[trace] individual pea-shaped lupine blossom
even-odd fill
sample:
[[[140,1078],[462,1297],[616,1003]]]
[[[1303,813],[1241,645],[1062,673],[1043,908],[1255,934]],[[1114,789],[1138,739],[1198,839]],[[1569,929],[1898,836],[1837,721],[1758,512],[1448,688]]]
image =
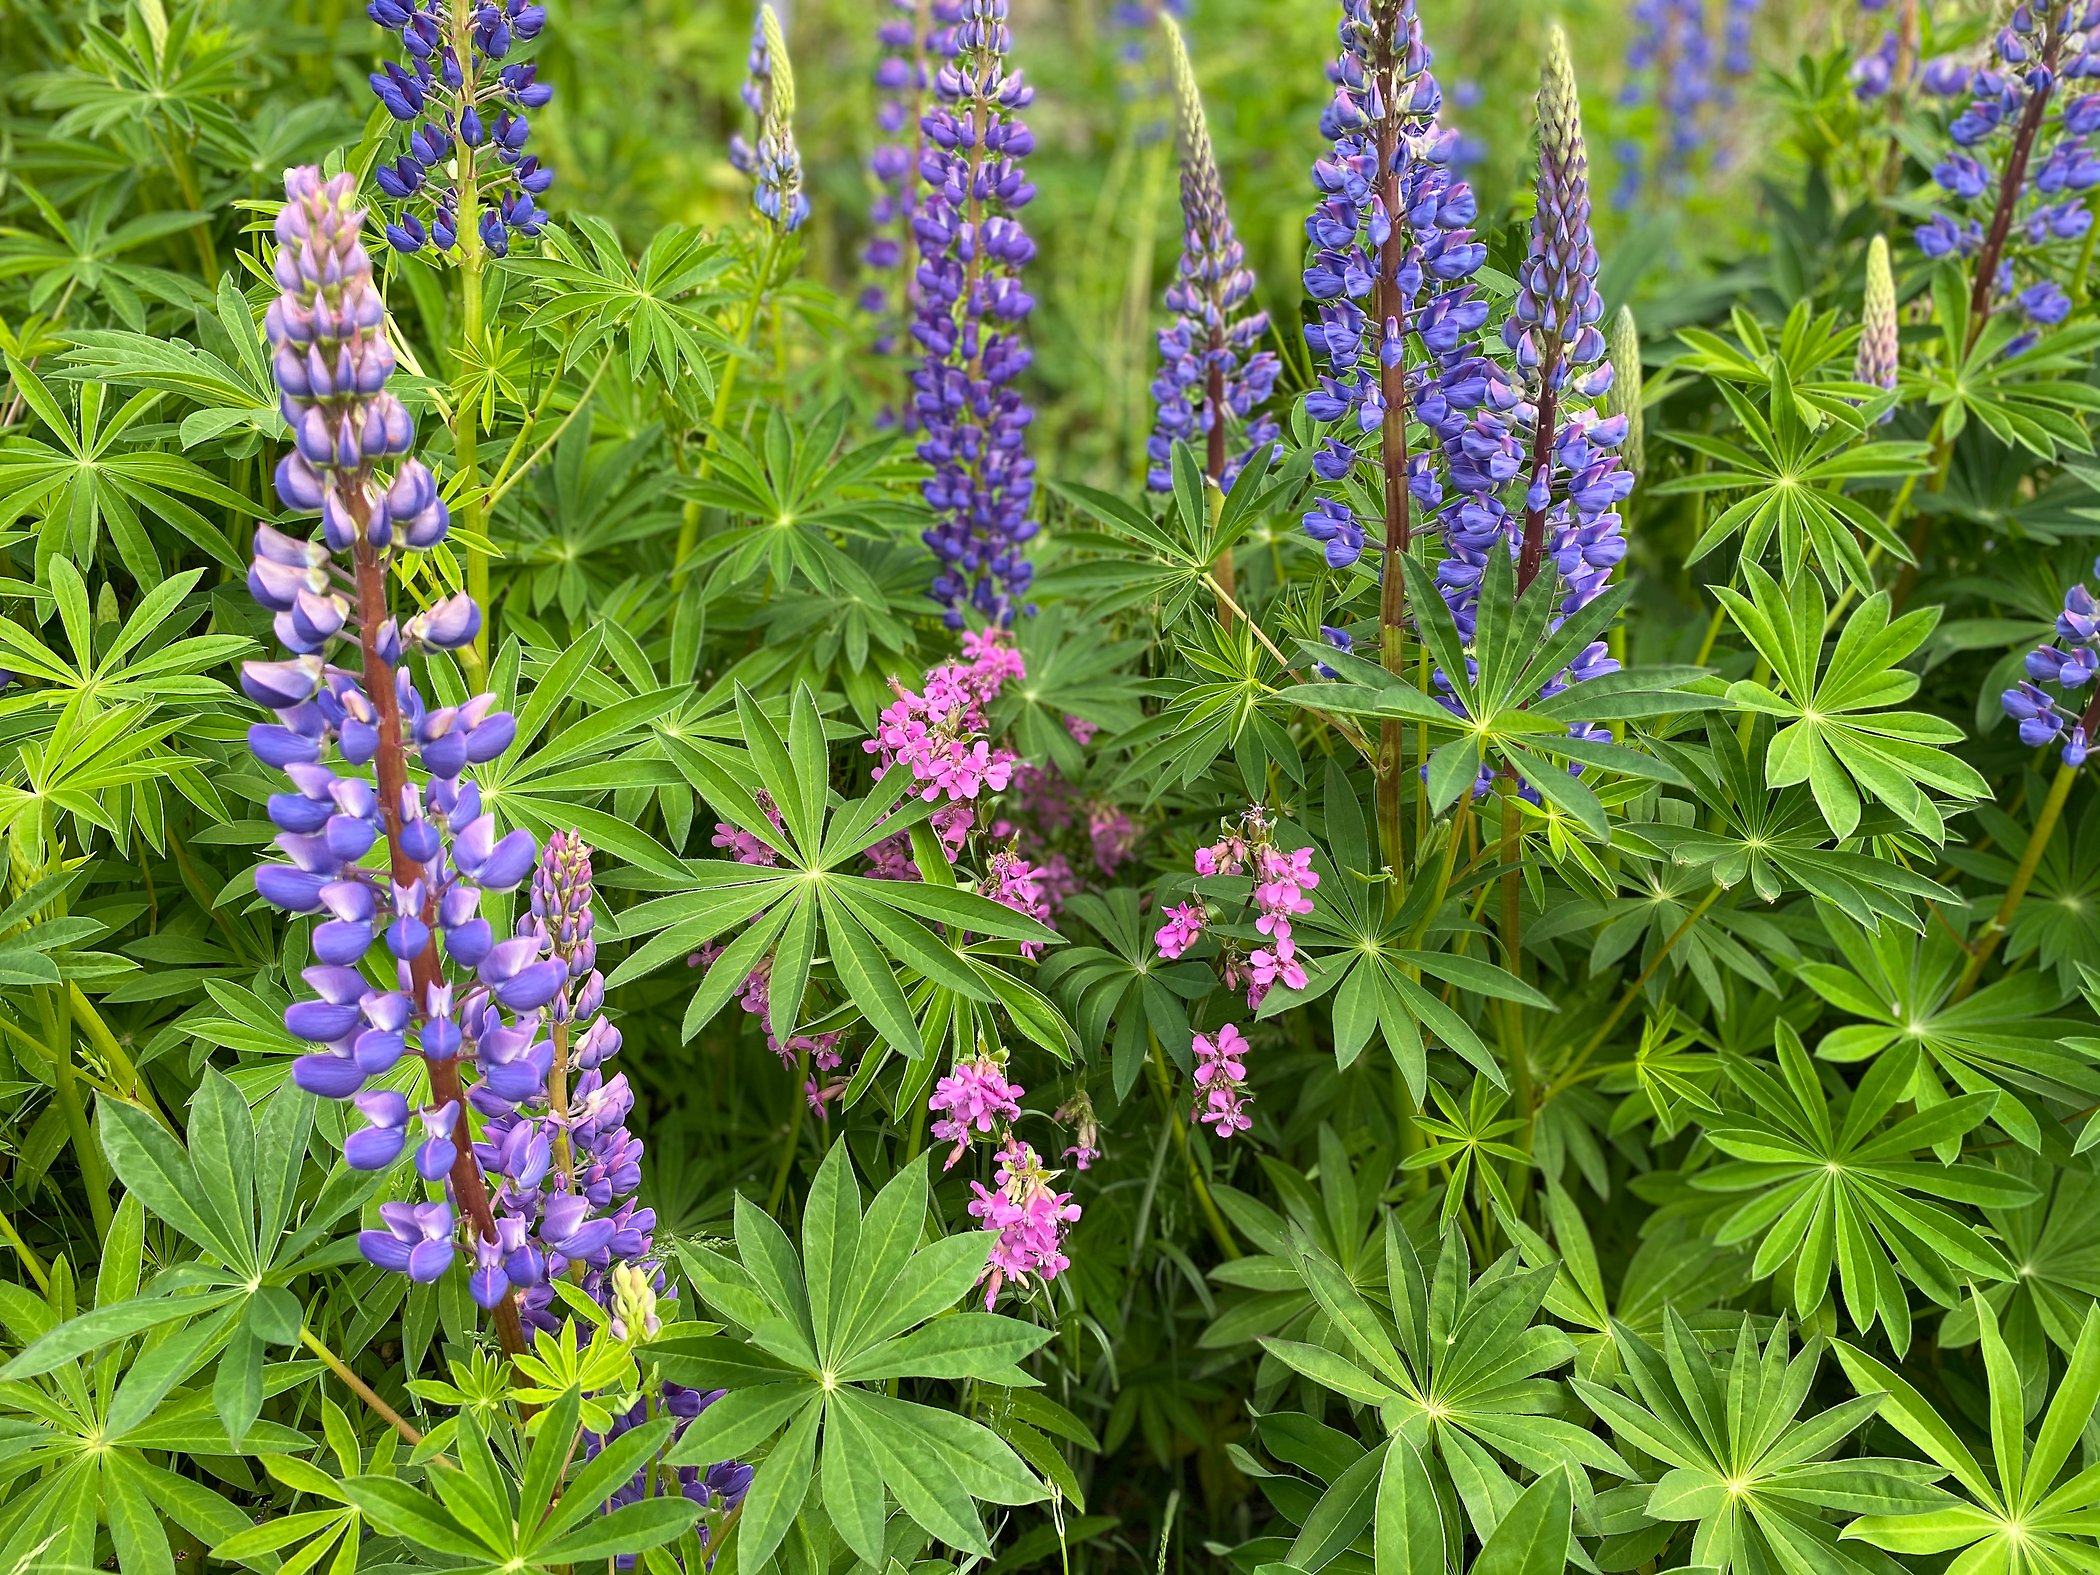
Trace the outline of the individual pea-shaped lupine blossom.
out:
[[[742,98],[756,120],[757,138],[755,147],[739,135],[732,137],[728,151],[732,165],[753,180],[753,207],[777,233],[799,230],[812,210],[803,186],[803,169],[793,130],[795,95],[791,66],[779,18],[770,4],[762,4],[756,17]]]
[[[1887,242],[1877,234],[1869,245],[1860,337],[1855,358],[1854,381],[1890,392],[1898,386],[1900,352],[1896,294]],[[1893,414],[1893,408],[1881,418],[1887,421]]]
[[[2093,217],[2086,194],[2100,183],[2100,155],[2088,143],[2100,124],[2100,93],[2080,92],[2078,85],[2100,73],[2100,3],[2070,3],[2017,5],[1994,38],[1990,60],[1963,84],[1969,100],[1947,127],[1954,148],[1932,170],[1944,204],[1913,232],[1927,258],[1960,257],[1973,267],[1970,343],[1980,335],[1985,318],[2009,303],[2027,326],[2006,348],[2012,354],[2031,345],[2041,330],[2064,322],[2073,300],[2064,285]]]
[[[1172,444],[1181,440],[1204,450],[1206,472],[1228,489],[1247,462],[1277,439],[1275,417],[1255,414],[1273,390],[1281,365],[1274,352],[1254,349],[1268,330],[1268,314],[1249,305],[1256,285],[1229,215],[1194,73],[1178,29],[1164,22],[1176,94],[1181,144],[1180,188],[1185,240],[1176,278],[1165,294],[1174,321],[1158,333],[1161,367],[1152,387],[1158,415],[1148,446],[1148,485],[1161,492],[1170,488]]]
[[[1487,304],[1471,283],[1486,254],[1470,228],[1478,212],[1473,192],[1449,167],[1454,140],[1435,123],[1440,100],[1413,0],[1343,0],[1338,60],[1328,70],[1336,90],[1321,119],[1333,151],[1313,165],[1320,200],[1305,225],[1315,251],[1303,279],[1316,307],[1306,338],[1324,369],[1305,403],[1312,420],[1334,425],[1313,459],[1319,492],[1303,523],[1333,568],[1347,567],[1361,556],[1367,537],[1346,485],[1362,463],[1383,471],[1387,547],[1406,548],[1412,505],[1432,510],[1443,498],[1430,455],[1405,456],[1405,422],[1409,407],[1439,440],[1459,438],[1494,369],[1479,353],[1476,336],[1487,319]]]
[[[551,101],[553,89],[538,79],[536,62],[510,60],[514,50],[537,39],[545,24],[545,7],[527,0],[367,0],[367,16],[400,37],[407,64],[387,62],[369,78],[373,91],[395,120],[412,127],[402,152],[375,167],[373,181],[398,207],[385,235],[396,250],[415,253],[428,244],[448,254],[459,244],[463,224],[493,256],[507,255],[513,237],[538,236],[548,217],[538,203],[553,181],[553,173],[528,152],[529,114]]]
[[[2056,641],[2035,648],[2026,659],[2027,678],[2002,694],[2003,710],[2017,722],[2021,742],[2037,748],[2060,738],[2062,763],[2075,768],[2085,763],[2100,723],[2100,687],[2093,684],[2100,669],[2100,602],[2086,583],[2071,586],[2056,624]],[[2100,560],[2095,560],[2094,577],[2100,581]]]
[[[427,1283],[455,1260],[456,1209],[469,1215],[479,1255],[502,1245],[464,1119],[461,1067],[498,1068],[533,1055],[543,1011],[561,990],[567,966],[527,936],[499,942],[479,910],[482,891],[512,889],[530,874],[536,852],[529,832],[499,833],[467,771],[498,756],[515,737],[515,721],[485,693],[456,708],[427,706],[405,663],[416,651],[464,647],[480,629],[481,609],[461,594],[402,621],[388,607],[396,558],[440,543],[450,522],[430,471],[412,456],[413,422],[386,384],[394,363],[350,176],[288,171],[274,272],[281,293],[266,315],[281,403],[296,444],[276,470],[277,493],[289,511],[320,514],[322,539],[312,542],[259,525],[249,583],[290,656],[243,666],[243,690],[278,716],[249,730],[253,753],[291,781],[268,805],[286,863],[265,864],[255,875],[259,895],[288,912],[316,915],[308,990],[284,1015],[290,1033],[320,1047],[293,1062],[293,1080],[317,1096],[355,1100],[365,1121],[345,1147],[353,1166],[388,1169],[417,1134],[416,1167],[443,1197],[381,1205],[383,1227],[359,1239],[368,1259]],[[395,1069],[411,1053],[424,1062],[431,1096],[412,1113]],[[520,1339],[508,1285],[476,1277],[483,1305],[504,1307],[507,1342]],[[361,965],[381,948],[393,983],[372,985]],[[407,776],[411,754],[428,780],[419,786]],[[353,668],[330,659],[340,643]],[[365,857],[384,842],[378,868]]]
[[[1032,516],[1036,471],[1025,442],[1032,413],[1017,384],[1032,358],[1021,332],[1033,305],[1020,276],[1036,248],[1015,216],[1035,195],[1020,161],[1034,148],[1032,134],[1018,116],[1034,96],[1019,72],[1006,68],[1010,45],[1006,0],[966,0],[955,32],[956,56],[936,72],[934,103],[921,122],[923,191],[912,224],[921,252],[913,333],[924,357],[913,377],[913,413],[921,433],[918,456],[933,468],[922,489],[936,519],[923,536],[941,564],[931,590],[953,628],[962,628],[966,606],[993,622],[1008,622],[1019,612],[1034,570],[1024,549],[1039,527]]]
[[[879,55],[875,71],[877,132],[882,138],[868,166],[877,191],[869,212],[869,235],[860,257],[867,274],[860,299],[863,311],[888,320],[874,347],[879,354],[891,354],[898,345],[893,329],[908,324],[917,302],[915,270],[906,265],[916,207],[922,140],[920,122],[931,83],[931,62],[952,58],[962,0],[890,0],[876,27]],[[921,10],[930,26],[921,33]]]

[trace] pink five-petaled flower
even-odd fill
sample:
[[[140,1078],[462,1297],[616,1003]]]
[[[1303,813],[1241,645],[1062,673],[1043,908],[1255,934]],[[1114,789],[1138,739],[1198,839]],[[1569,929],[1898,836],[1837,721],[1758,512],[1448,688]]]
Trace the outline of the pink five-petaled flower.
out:
[[[1307,985],[1307,976],[1302,964],[1296,959],[1295,945],[1285,925],[1285,933],[1273,943],[1272,948],[1256,949],[1248,956],[1248,964],[1254,983],[1265,990],[1279,982],[1289,989],[1303,990]]]
[[[943,1169],[951,1169],[959,1161],[972,1139],[972,1132],[990,1134],[1000,1120],[1013,1121],[1020,1117],[1019,1101],[1026,1089],[1008,1080],[1000,1062],[981,1048],[975,1056],[960,1061],[938,1082],[928,1102],[929,1109],[942,1115],[930,1127],[935,1140],[955,1143]]]
[[[999,1233],[987,1263],[985,1308],[990,1309],[1008,1280],[1023,1280],[1032,1275],[1046,1284],[1070,1266],[1062,1248],[1065,1229],[1082,1214],[1069,1193],[1055,1192],[1050,1185],[1062,1172],[1048,1170],[1032,1148],[1009,1132],[999,1152],[995,1191],[973,1181],[974,1200],[967,1207],[984,1229]]]
[[[1223,1024],[1214,1036],[1194,1034],[1192,1044],[1196,1059],[1194,1079],[1198,1095],[1192,1115],[1200,1122],[1212,1126],[1218,1138],[1227,1138],[1252,1126],[1246,1111],[1248,1099],[1244,1058],[1249,1046],[1235,1024]]]
[[[1180,959],[1202,936],[1207,916],[1203,904],[1192,900],[1163,910],[1167,921],[1155,934],[1155,941],[1162,958],[1171,961]]]

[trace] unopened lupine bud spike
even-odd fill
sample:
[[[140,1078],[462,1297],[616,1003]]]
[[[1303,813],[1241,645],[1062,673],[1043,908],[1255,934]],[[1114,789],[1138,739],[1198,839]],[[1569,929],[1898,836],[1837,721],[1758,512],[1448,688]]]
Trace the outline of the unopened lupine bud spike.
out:
[[[1885,238],[1877,233],[1869,246],[1862,310],[1862,322],[1854,373],[1855,381],[1884,390],[1892,390],[1898,385],[1899,351],[1897,304],[1889,250]]]
[[[1608,416],[1624,418],[1627,432],[1619,447],[1620,458],[1628,471],[1638,478],[1645,470],[1643,395],[1644,380],[1639,329],[1631,308],[1622,305],[1612,317],[1608,337],[1608,357],[1615,376],[1604,406]]]

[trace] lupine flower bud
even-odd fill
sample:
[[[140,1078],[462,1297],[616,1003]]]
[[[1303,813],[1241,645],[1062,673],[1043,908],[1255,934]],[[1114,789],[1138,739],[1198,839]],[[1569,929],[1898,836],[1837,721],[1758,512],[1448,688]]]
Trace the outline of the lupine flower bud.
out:
[[[1645,468],[1643,397],[1644,374],[1638,325],[1630,307],[1622,305],[1611,319],[1607,335],[1607,355],[1614,373],[1604,406],[1607,416],[1624,420],[1626,434],[1618,449],[1626,470],[1637,479]]]
[[[730,147],[731,164],[754,179],[753,207],[778,233],[797,231],[810,215],[810,203],[802,188],[803,173],[792,125],[795,103],[792,69],[782,28],[772,4],[762,3],[756,16],[743,98],[757,118],[758,141],[755,149],[736,137]]]
[[[1884,236],[1875,235],[1868,251],[1861,329],[1853,380],[1886,390],[1897,387],[1899,363],[1897,304],[1888,248]]]

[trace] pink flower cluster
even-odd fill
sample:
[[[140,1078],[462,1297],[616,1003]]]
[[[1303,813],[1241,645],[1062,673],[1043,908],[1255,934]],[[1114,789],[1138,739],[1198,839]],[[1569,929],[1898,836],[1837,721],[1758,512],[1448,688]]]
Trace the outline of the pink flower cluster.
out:
[[[1196,1033],[1191,1043],[1196,1059],[1194,1080],[1198,1096],[1191,1117],[1212,1127],[1219,1138],[1225,1139],[1252,1126],[1246,1109],[1249,1100],[1244,1059],[1249,1045],[1238,1028],[1228,1022],[1213,1036]]]
[[[1054,916],[1042,869],[1030,862],[1013,849],[1007,847],[994,854],[986,877],[978,886],[979,893],[1013,910],[1048,924]],[[1040,953],[1041,945],[1024,942],[1020,944],[1021,956],[1033,961]]]
[[[1071,1127],[1074,1143],[1063,1150],[1061,1157],[1071,1160],[1077,1170],[1085,1173],[1102,1155],[1098,1120],[1090,1098],[1083,1089],[1075,1092],[1069,1100],[1055,1112],[1053,1119],[1061,1125]]]
[[[710,845],[728,851],[735,861],[749,865],[769,867],[777,867],[777,854],[761,838],[726,821],[717,821]],[[784,824],[773,799],[761,788],[755,795],[756,801],[774,827],[784,835]]]
[[[1002,1062],[981,1048],[973,1057],[957,1061],[949,1073],[938,1081],[927,1105],[942,1118],[932,1123],[931,1132],[936,1140],[955,1144],[943,1167],[950,1170],[961,1159],[975,1134],[990,1134],[999,1122],[1020,1119],[1020,1100],[1026,1089],[1007,1078]]]
[[[1048,1170],[1032,1148],[1009,1132],[999,1153],[994,1190],[972,1181],[975,1198],[967,1208],[985,1230],[998,1232],[987,1265],[985,1308],[992,1309],[1002,1288],[1010,1281],[1025,1281],[1031,1276],[1046,1284],[1071,1265],[1062,1248],[1066,1229],[1082,1215],[1069,1192],[1056,1192],[1050,1185],[1062,1172]]]
[[[1162,958],[1171,961],[1179,960],[1201,937],[1207,920],[1207,911],[1201,902],[1192,900],[1163,909],[1168,922],[1159,928],[1155,935],[1155,941]]]
[[[1321,879],[1312,866],[1312,848],[1286,850],[1273,841],[1273,828],[1261,806],[1254,806],[1218,842],[1197,851],[1192,862],[1199,877],[1231,876],[1250,871],[1254,880],[1251,902],[1256,914],[1255,929],[1269,941],[1241,959],[1229,946],[1222,963],[1228,985],[1248,984],[1248,1010],[1257,1010],[1269,990],[1279,983],[1291,989],[1305,989],[1309,978],[1295,951],[1291,920],[1315,910],[1311,894]],[[1208,919],[1202,904],[1191,901],[1165,910],[1166,923],[1154,935],[1162,957],[1177,960],[1199,938]]]
[[[985,708],[1008,683],[1025,677],[1025,663],[1002,629],[963,635],[962,662],[941,664],[928,671],[923,693],[914,693],[892,679],[897,701],[880,713],[875,736],[863,743],[864,751],[881,756],[876,778],[900,763],[910,772],[924,800],[971,801],[986,791],[1001,792],[1008,786],[1018,757],[1011,750],[992,748],[981,736],[987,725]]]

